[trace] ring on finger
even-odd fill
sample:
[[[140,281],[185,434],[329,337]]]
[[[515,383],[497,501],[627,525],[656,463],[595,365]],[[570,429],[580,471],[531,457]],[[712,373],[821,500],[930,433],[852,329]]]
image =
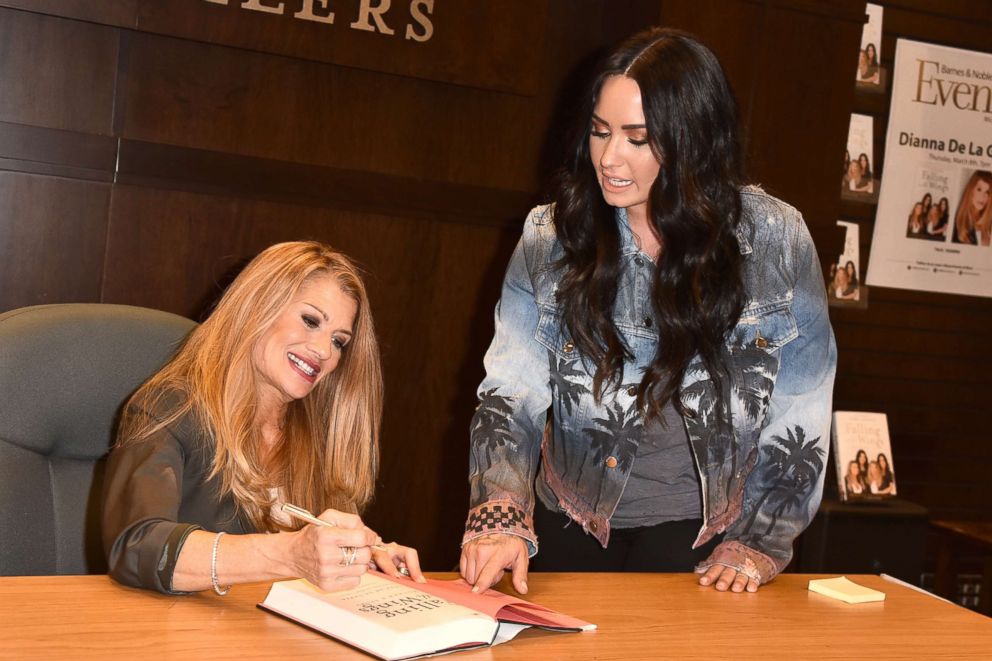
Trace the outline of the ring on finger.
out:
[[[340,564],[342,566],[349,566],[354,563],[357,553],[357,549],[354,547],[339,547],[342,557]]]
[[[401,565],[398,569],[399,574],[408,577],[410,576],[410,573],[408,569],[405,565]]]

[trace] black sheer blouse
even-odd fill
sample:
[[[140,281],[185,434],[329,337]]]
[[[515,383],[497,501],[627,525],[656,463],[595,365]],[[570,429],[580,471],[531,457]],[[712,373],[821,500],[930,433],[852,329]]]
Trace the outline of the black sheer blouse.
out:
[[[145,439],[114,450],[110,455],[104,484],[102,526],[103,539],[110,575],[122,584],[151,589],[170,594],[178,594],[172,587],[172,578],[179,553],[187,536],[196,529],[240,534],[257,532],[251,523],[239,515],[232,495],[219,493],[220,478],[206,480],[213,454],[212,442],[193,415],[186,415]],[[153,412],[154,417],[164,419],[173,403],[164,403],[162,411]]]

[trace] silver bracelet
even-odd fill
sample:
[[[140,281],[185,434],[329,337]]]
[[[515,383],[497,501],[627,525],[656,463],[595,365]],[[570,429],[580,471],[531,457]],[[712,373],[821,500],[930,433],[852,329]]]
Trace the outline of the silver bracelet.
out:
[[[230,586],[222,588],[219,583],[217,571],[217,562],[218,548],[221,537],[227,533],[224,532],[219,532],[216,536],[213,543],[211,561],[211,579],[214,592],[222,597],[228,594],[230,590]]]

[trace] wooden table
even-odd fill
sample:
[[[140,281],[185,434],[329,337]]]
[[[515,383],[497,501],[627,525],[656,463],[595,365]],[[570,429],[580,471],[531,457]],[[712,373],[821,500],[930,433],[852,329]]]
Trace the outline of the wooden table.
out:
[[[850,606],[805,590],[810,575],[783,575],[754,594],[721,593],[699,587],[688,574],[531,574],[531,600],[596,623],[596,632],[567,634],[528,630],[506,645],[460,653],[450,659],[540,659],[642,659],[675,658],[727,659],[866,658],[988,658],[992,652],[992,619],[871,575],[851,576],[854,581],[887,592],[886,602]],[[267,584],[238,585],[224,599],[211,593],[182,597],[170,597],[119,586],[105,576],[0,577],[0,658],[80,658],[179,659],[183,660],[281,658],[366,659],[372,658],[254,606],[267,593]],[[441,579],[453,575],[431,574]]]

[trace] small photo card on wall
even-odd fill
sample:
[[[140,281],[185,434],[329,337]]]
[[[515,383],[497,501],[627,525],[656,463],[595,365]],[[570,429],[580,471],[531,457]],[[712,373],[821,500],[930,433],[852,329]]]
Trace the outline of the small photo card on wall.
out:
[[[882,6],[867,2],[866,9],[866,15],[867,19],[863,29],[860,48],[856,78],[859,88],[865,88],[877,91],[882,91],[882,69],[880,61],[880,57],[882,34],[882,20],[883,10]]]
[[[844,233],[843,252],[832,262],[826,275],[826,283],[829,306],[867,308],[868,288],[863,282],[859,245],[860,232],[858,223],[838,220],[837,225]]]
[[[876,202],[879,183],[874,174],[873,143],[873,116],[856,114],[851,115],[849,134],[845,153],[841,189],[842,198],[862,202]]]

